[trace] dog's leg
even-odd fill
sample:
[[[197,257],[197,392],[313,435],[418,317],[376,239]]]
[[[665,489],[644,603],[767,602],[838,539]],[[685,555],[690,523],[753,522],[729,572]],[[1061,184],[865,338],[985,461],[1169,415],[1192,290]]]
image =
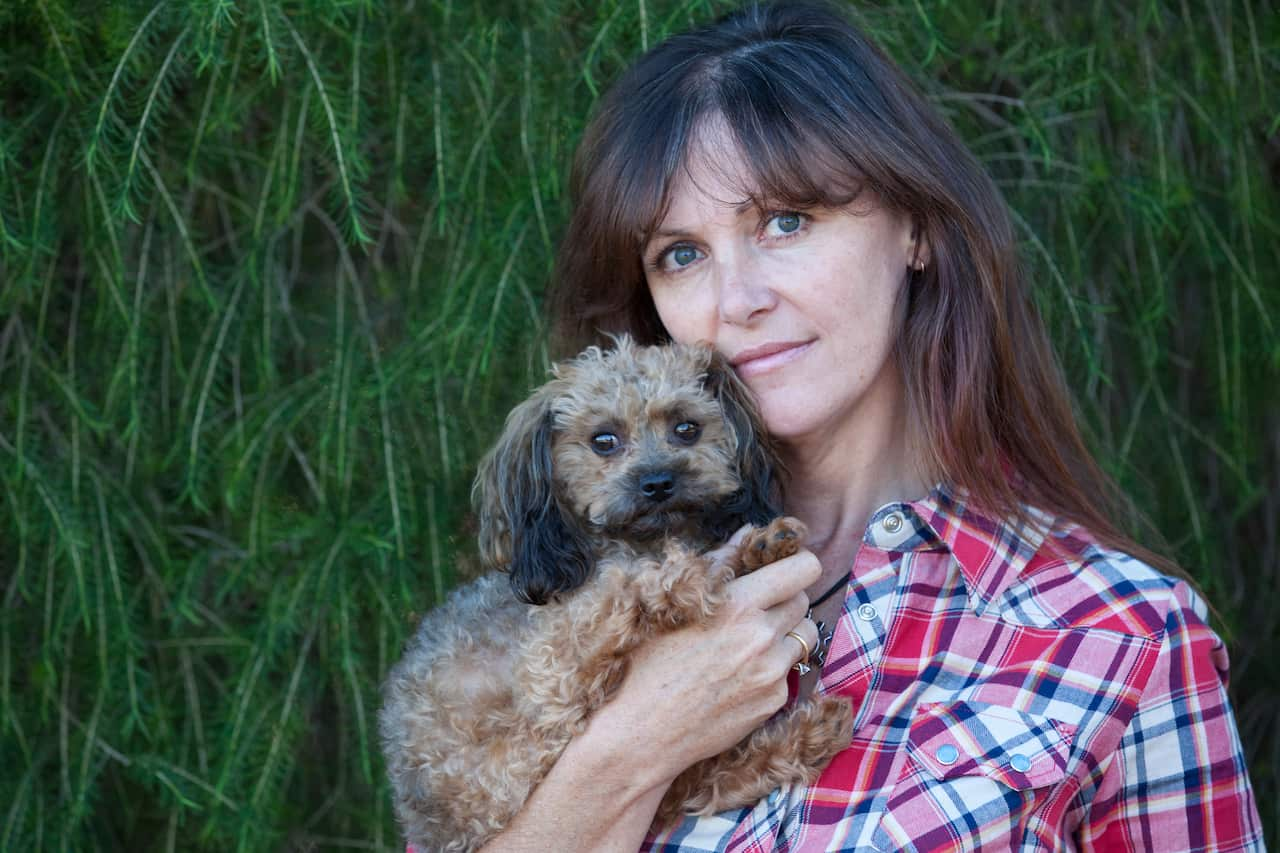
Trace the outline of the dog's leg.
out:
[[[715,562],[675,541],[669,541],[665,546],[662,560],[646,567],[634,575],[632,586],[647,632],[663,632],[703,621],[712,616],[723,601],[723,587],[739,572],[733,560]]]
[[[626,553],[600,563],[598,580],[564,605],[540,611],[534,618],[536,637],[526,645],[525,672],[528,680],[523,695],[537,710],[539,732],[551,736],[551,727],[569,735],[579,732],[590,713],[610,697],[625,675],[626,656],[649,636],[710,618],[723,600],[723,587],[730,579],[797,552],[806,530],[797,519],[784,517],[748,533],[732,557],[717,563],[674,540],[666,543],[661,561]]]
[[[531,633],[522,651],[517,701],[528,710],[538,736],[561,747],[585,727],[588,716],[614,693],[624,674],[627,656],[647,635],[647,622],[632,576],[635,561],[653,564],[653,568],[640,571],[657,571],[658,561],[628,555],[628,568],[602,561],[596,580],[564,604],[548,607],[533,616]]]
[[[534,615],[534,639],[526,645],[524,670],[527,682],[522,696],[537,708],[538,732],[550,735],[553,727],[574,734],[584,726],[588,715],[610,697],[624,677],[628,655],[648,637],[709,618],[722,601],[722,588],[737,570],[734,561],[715,562],[674,540],[666,543],[661,560],[627,553],[601,562],[597,580],[564,605],[551,608]]]
[[[785,784],[812,782],[835,755],[850,744],[853,711],[848,698],[824,696],[797,705],[775,718],[727,752],[696,764],[677,777],[665,796],[655,817],[655,826],[667,826],[686,814],[706,814],[753,805],[773,790]]]

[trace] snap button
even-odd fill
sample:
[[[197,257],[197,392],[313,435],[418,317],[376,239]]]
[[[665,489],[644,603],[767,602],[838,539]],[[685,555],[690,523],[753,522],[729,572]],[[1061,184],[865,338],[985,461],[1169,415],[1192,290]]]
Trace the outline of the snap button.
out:
[[[959,751],[953,744],[943,744],[936,750],[935,757],[938,762],[943,765],[950,765],[955,763],[959,756]]]
[[[896,534],[901,528],[903,524],[903,518],[901,514],[895,512],[890,514],[883,519],[882,526],[887,533]]]
[[[868,603],[864,603],[857,608],[857,615],[865,621],[871,621],[875,619],[877,614],[875,607]]]
[[[1011,756],[1009,763],[1012,769],[1019,772],[1025,772],[1030,769],[1032,762],[1026,755],[1018,753]]]

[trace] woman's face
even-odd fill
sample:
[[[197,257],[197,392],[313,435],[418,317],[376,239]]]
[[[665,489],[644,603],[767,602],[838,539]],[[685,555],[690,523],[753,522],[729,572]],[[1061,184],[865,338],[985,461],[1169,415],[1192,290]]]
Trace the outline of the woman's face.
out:
[[[915,252],[910,219],[887,211],[866,191],[848,208],[796,211],[783,208],[762,215],[741,194],[742,159],[723,133],[708,132],[690,160],[690,169],[674,184],[669,211],[643,252],[647,283],[660,318],[671,337],[681,343],[708,342],[727,357],[758,399],[766,428],[783,441],[832,438],[856,423],[880,419],[880,426],[897,423],[906,403],[892,353],[902,325],[905,300],[900,298]]]

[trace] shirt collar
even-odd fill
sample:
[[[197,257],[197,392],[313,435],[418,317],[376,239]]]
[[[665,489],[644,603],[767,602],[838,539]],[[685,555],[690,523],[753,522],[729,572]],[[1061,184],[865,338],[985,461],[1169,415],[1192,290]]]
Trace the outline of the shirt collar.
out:
[[[1050,517],[1034,510],[1027,510],[1028,520],[1021,523],[989,514],[966,502],[966,494],[961,490],[938,485],[922,500],[887,504],[874,513],[864,535],[864,543],[883,550],[914,551],[948,550],[958,563],[972,608],[979,615],[1016,580],[1028,562],[1041,547],[1051,522]]]

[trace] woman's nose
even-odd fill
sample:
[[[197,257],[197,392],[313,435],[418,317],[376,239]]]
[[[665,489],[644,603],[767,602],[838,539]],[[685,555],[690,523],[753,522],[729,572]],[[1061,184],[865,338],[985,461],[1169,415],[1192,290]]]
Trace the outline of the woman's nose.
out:
[[[719,312],[722,322],[734,325],[746,326],[759,319],[776,305],[777,299],[775,292],[764,279],[749,258],[734,258],[720,266]]]

